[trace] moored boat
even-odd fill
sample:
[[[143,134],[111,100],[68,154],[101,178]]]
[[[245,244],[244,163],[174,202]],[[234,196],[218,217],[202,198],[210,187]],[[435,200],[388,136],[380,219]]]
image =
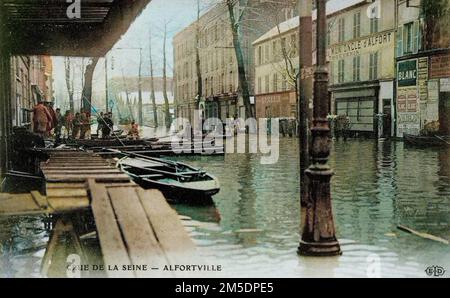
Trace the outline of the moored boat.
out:
[[[407,134],[404,134],[404,139],[405,143],[410,145],[422,147],[443,147],[447,146],[450,147],[450,136],[439,136],[435,135],[431,136],[419,136]]]
[[[121,170],[129,175],[137,184],[146,189],[156,188],[163,192],[168,200],[176,202],[199,203],[203,204],[208,203],[212,203],[211,197],[219,192],[220,188],[218,179],[212,175],[200,169],[195,168],[186,164],[162,159],[147,157],[132,157],[128,156],[118,160],[118,166]]]

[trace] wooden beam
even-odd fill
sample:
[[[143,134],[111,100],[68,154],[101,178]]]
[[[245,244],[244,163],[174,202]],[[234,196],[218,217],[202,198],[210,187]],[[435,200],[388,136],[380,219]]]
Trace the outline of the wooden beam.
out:
[[[84,21],[66,23],[59,19],[56,23],[48,19],[41,22],[34,21],[33,25],[26,21],[16,22],[7,29],[13,32],[14,38],[11,40],[12,44],[12,50],[15,55],[44,55],[89,57],[100,56],[104,56],[128,29],[132,23],[145,7],[152,0],[144,0],[124,1],[114,0],[109,2],[110,6],[109,12],[101,23],[93,22],[88,19]],[[97,3],[93,1],[89,3]]]

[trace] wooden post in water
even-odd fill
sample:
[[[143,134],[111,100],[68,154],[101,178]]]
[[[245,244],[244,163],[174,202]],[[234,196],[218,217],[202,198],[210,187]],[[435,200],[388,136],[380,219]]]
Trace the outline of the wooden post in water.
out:
[[[314,256],[333,256],[341,254],[340,246],[335,235],[335,229],[332,211],[330,188],[330,182],[333,172],[328,163],[330,152],[330,129],[327,115],[329,110],[328,93],[328,83],[329,77],[326,65],[326,0],[316,0],[317,6],[317,28],[316,32],[317,50],[317,65],[314,76],[314,101],[313,126],[311,129],[312,141],[311,158],[311,164],[306,172],[309,182],[308,189],[309,193],[308,202],[306,201],[304,225],[302,232],[302,236],[298,250],[299,255]]]

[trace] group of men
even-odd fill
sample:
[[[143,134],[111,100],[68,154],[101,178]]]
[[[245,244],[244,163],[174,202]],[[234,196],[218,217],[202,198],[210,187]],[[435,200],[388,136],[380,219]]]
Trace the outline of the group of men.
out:
[[[90,113],[83,109],[81,112],[77,112],[75,115],[69,110],[62,116],[61,111],[58,107],[55,111],[53,108],[53,102],[39,101],[33,110],[33,132],[44,138],[49,138],[54,134],[56,140],[60,140],[62,136],[64,127],[64,137],[75,139],[85,139],[90,132],[91,124],[91,117]],[[97,134],[100,138],[99,132],[102,132],[101,138],[109,138],[113,132],[114,125],[112,112],[105,113],[101,112],[97,118]],[[128,137],[134,139],[139,139],[139,126],[133,121],[131,124],[131,128],[128,133]]]
[[[33,132],[44,138],[48,138],[54,135],[57,140],[61,138],[64,127],[67,138],[80,139],[85,139],[90,130],[91,123],[90,118],[90,113],[83,109],[81,112],[77,112],[75,115],[69,110],[62,116],[61,111],[58,107],[55,111],[53,108],[53,102],[39,101],[33,110]]]
[[[110,137],[112,132],[113,132],[114,123],[113,121],[112,112],[108,112],[106,113],[100,112],[99,116],[97,118],[97,124],[98,122],[97,131],[97,135],[100,136],[99,133],[101,130],[102,134],[102,138],[108,138]]]

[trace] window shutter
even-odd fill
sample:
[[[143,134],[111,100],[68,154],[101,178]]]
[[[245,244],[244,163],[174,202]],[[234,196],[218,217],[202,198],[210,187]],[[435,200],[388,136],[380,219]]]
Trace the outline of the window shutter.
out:
[[[414,32],[413,33],[413,53],[417,53],[419,49],[419,42],[420,30],[419,21],[415,21],[414,24],[413,28]]]
[[[399,28],[398,26],[397,37],[397,57],[401,57],[403,54],[403,28],[401,25]]]

